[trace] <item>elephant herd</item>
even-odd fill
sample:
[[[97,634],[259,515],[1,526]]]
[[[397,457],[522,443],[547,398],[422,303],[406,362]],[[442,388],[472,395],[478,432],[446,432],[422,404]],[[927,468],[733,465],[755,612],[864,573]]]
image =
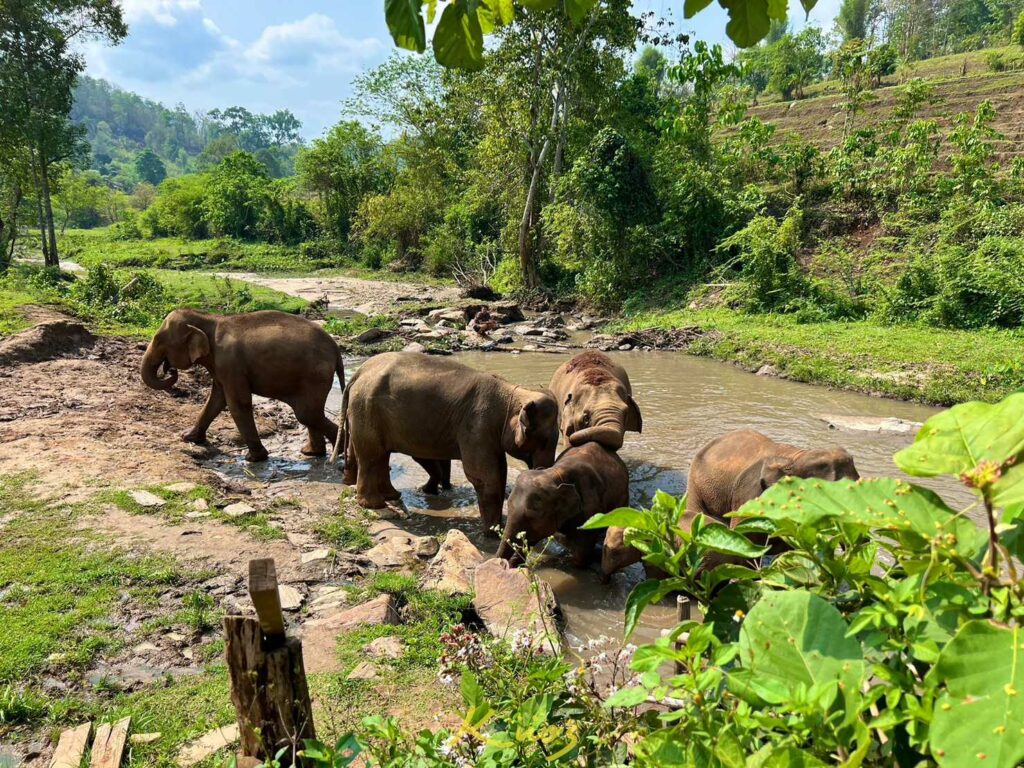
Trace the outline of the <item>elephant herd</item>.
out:
[[[529,389],[446,358],[414,352],[384,353],[368,359],[346,385],[340,351],[331,337],[314,322],[272,310],[223,317],[180,308],[170,313],[150,343],[141,363],[141,379],[153,389],[172,389],[179,371],[199,364],[211,372],[213,387],[194,427],[182,439],[201,444],[213,419],[227,407],[248,449],[247,461],[263,461],[267,456],[255,426],[251,397],[258,395],[286,402],[309,433],[303,454],[324,456],[328,440],[344,453],[344,483],[355,486],[359,505],[377,509],[400,497],[390,480],[390,455],[397,452],[412,457],[429,475],[423,490],[434,495],[450,487],[450,461],[459,460],[476,493],[485,531],[498,531],[505,502],[508,455],[525,462],[529,470],[520,474],[510,495],[498,556],[516,562],[525,548],[556,534],[562,536],[575,566],[586,567],[599,544],[599,532],[579,530],[590,517],[629,504],[629,472],[617,454],[627,431],[642,431],[642,417],[625,370],[604,353],[585,350],[557,368],[547,389]],[[806,450],[775,442],[754,430],[734,430],[711,441],[697,453],[689,472],[687,520],[700,513],[718,521],[784,476],[827,479],[859,478],[851,455],[841,448]],[[605,577],[641,558],[626,542],[621,528],[605,533],[601,566]],[[324,409],[335,375],[344,390],[340,429],[326,417]],[[569,445],[555,460],[560,438]]]

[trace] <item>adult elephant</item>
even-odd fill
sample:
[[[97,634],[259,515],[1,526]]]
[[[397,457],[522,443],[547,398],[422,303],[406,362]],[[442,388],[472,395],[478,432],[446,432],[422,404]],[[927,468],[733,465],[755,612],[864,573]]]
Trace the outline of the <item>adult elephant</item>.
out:
[[[485,530],[489,530],[500,523],[507,477],[507,454],[524,461],[531,468],[553,464],[558,432],[558,406],[550,393],[516,386],[493,374],[481,372],[451,360],[423,354],[398,352],[378,355],[365,362],[349,383],[343,402],[344,433],[346,444],[345,483],[356,485],[358,503],[367,508],[379,508],[401,496],[390,481],[390,453],[403,453],[415,458],[435,480],[447,461],[461,459],[465,474],[476,491]]]
[[[687,506],[683,524],[687,528],[699,513],[721,523],[730,524],[726,515],[738,509],[784,477],[815,478],[831,481],[843,479],[858,480],[859,476],[852,457],[844,448],[804,449],[778,442],[751,428],[728,432],[704,445],[695,457],[690,469],[687,484]],[[625,543],[623,529],[608,529],[602,557],[602,571],[606,576],[641,559],[640,553]],[[723,559],[713,555],[707,562],[711,568]]]
[[[571,446],[579,446],[592,441],[617,451],[623,444],[625,431],[642,432],[642,418],[639,408],[633,398],[629,378],[624,368],[616,363],[607,355],[598,351],[586,351],[575,356],[557,369],[549,385],[561,408],[561,431]]]
[[[324,406],[336,375],[343,389],[345,382],[341,353],[332,338],[316,324],[303,318],[277,311],[260,311],[237,315],[219,316],[188,309],[178,309],[169,313],[151,341],[141,362],[141,378],[146,385],[157,390],[170,390],[177,381],[178,372],[199,364],[209,371],[213,379],[213,385],[205,405],[192,429],[181,437],[188,442],[203,444],[211,421],[227,407],[248,449],[246,460],[254,462],[265,460],[268,454],[259,438],[252,409],[252,396],[258,395],[286,402],[308,431],[308,439],[301,452],[307,455],[326,455],[325,440],[335,442],[338,428],[325,416]]]

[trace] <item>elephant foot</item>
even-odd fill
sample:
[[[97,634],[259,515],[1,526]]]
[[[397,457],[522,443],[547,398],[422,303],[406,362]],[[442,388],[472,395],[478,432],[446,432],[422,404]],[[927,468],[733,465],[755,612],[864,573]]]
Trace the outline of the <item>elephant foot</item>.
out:
[[[270,454],[262,447],[258,450],[250,449],[247,453],[245,459],[247,462],[254,463],[262,462],[267,460]]]
[[[392,488],[385,491],[382,496],[387,501],[397,501],[401,500],[401,493],[396,489]]]
[[[323,457],[327,455],[326,449],[322,444],[319,449],[307,443],[300,451],[301,455],[312,457]]]
[[[347,466],[343,470],[342,479],[342,483],[345,485],[352,486],[356,485],[358,477],[357,478],[357,473],[349,470]]]
[[[381,509],[387,506],[386,502],[382,496],[365,496],[357,494],[356,501],[358,505],[366,509]]]
[[[184,433],[180,436],[182,441],[198,445],[203,445],[207,444],[207,438],[205,433],[196,433],[192,431]]]

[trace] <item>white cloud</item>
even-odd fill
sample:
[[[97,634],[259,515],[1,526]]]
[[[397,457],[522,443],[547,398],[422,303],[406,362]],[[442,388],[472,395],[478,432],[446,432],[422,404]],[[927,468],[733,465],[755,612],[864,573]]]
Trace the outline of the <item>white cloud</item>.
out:
[[[258,67],[273,67],[304,68],[312,65],[322,69],[341,71],[355,71],[361,68],[367,60],[379,56],[384,48],[380,40],[373,38],[356,39],[346,36],[339,31],[334,20],[324,14],[314,13],[301,20],[266,27],[255,42],[247,48],[244,55],[249,62]]]
[[[165,27],[173,27],[177,25],[179,14],[201,11],[200,0],[123,0],[122,5],[125,19],[130,24],[152,20]]]

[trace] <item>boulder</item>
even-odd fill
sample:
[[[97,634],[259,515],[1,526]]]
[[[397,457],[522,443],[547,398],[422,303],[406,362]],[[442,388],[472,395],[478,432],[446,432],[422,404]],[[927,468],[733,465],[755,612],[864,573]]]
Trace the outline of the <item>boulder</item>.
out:
[[[348,680],[371,680],[378,677],[378,670],[375,664],[371,662],[362,662],[353,669],[347,677]]]
[[[437,552],[437,541],[431,537],[421,537],[403,532],[397,533],[388,532],[377,545],[363,553],[365,557],[371,561],[379,568],[388,568],[401,567],[414,564],[421,558],[430,557]]]
[[[428,350],[424,345],[418,342],[412,342],[404,347],[402,350],[404,352],[415,352],[424,353]]]
[[[327,548],[322,548],[302,553],[300,560],[302,565],[327,560],[331,555],[331,550]]]
[[[510,567],[505,559],[494,558],[479,565],[474,572],[474,608],[489,632],[516,645],[529,645],[540,651],[561,654],[561,644],[557,634],[556,621],[557,602],[549,585],[540,580],[537,593],[532,589],[528,571]]]
[[[400,619],[394,597],[389,594],[382,594],[369,601],[337,612],[324,617],[307,621],[304,628],[320,628],[338,632],[352,629],[360,626],[385,624],[396,625],[400,623]]]
[[[526,324],[514,326],[514,332],[522,336],[539,336],[543,335],[543,330],[535,326]]]
[[[135,503],[144,508],[157,508],[165,505],[166,501],[158,496],[148,491],[142,490],[129,491],[129,495]]]
[[[379,328],[369,328],[356,336],[354,339],[355,342],[366,344],[375,342],[394,335],[392,331],[386,330]]]
[[[376,659],[398,659],[405,653],[405,645],[403,640],[399,637],[395,635],[388,635],[376,639],[366,644],[363,649],[367,654]]]
[[[278,588],[279,596],[282,609],[288,611],[298,610],[303,605],[305,598],[303,594],[295,586],[282,584]]]
[[[237,518],[256,512],[255,508],[244,502],[237,502],[223,507],[223,513],[230,518]]]
[[[476,569],[483,561],[483,556],[463,532],[457,529],[450,529],[436,554],[423,575],[422,586],[427,589],[433,589],[452,594],[470,594],[473,590],[473,576]]]

